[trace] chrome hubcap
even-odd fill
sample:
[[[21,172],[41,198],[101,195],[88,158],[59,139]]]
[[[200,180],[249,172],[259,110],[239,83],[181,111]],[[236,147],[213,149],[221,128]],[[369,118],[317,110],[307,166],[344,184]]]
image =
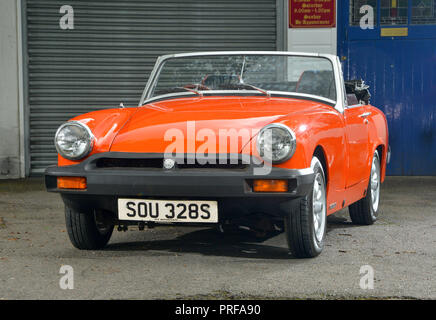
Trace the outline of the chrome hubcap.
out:
[[[374,213],[377,211],[379,203],[380,187],[380,172],[379,163],[377,158],[376,155],[373,159],[371,171],[370,183],[371,193],[371,198],[372,208]]]
[[[313,221],[314,225],[315,237],[318,242],[321,242],[324,236],[326,215],[326,197],[325,188],[323,180],[321,173],[317,173],[315,179],[313,189],[313,202],[312,200],[313,208]]]

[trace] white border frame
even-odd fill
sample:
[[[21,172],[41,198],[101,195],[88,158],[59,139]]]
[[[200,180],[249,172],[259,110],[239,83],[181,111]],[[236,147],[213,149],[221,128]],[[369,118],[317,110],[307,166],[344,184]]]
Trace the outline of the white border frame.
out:
[[[18,0],[16,3],[17,39],[17,59],[18,71],[18,98],[19,106],[18,104],[19,114],[19,152],[20,170],[19,174],[20,178],[24,178],[26,175],[26,146],[25,127],[26,123],[25,119],[24,96],[24,76],[23,53],[22,18],[22,0]]]

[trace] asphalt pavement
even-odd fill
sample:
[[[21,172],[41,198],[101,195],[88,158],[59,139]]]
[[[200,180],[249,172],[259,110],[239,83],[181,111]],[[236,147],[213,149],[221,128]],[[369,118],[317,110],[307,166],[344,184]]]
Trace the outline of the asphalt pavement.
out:
[[[142,231],[132,227],[126,232],[115,232],[107,248],[101,251],[81,251],[73,248],[69,241],[64,222],[63,205],[59,195],[45,192],[41,179],[30,179],[0,182],[0,299],[220,299],[224,298],[279,299],[370,299],[374,298],[403,299],[436,299],[436,177],[388,177],[382,188],[379,220],[373,226],[356,226],[351,224],[347,209],[329,217],[325,251],[315,259],[296,259],[289,254],[283,233],[260,240],[243,231],[223,236],[210,228],[176,227],[159,227]],[[374,270],[374,285],[361,289],[362,278],[369,275],[368,270]],[[66,284],[64,275],[72,276],[73,289],[61,289],[60,282]],[[59,273],[63,265],[72,266],[66,274]]]

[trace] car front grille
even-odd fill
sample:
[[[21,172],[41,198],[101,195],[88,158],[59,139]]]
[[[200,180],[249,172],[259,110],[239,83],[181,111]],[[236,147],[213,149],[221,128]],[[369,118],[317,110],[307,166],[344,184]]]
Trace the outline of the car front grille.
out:
[[[163,169],[163,158],[100,158],[95,161],[95,167],[99,169]],[[184,159],[184,161],[178,161],[174,169],[178,170],[195,169],[201,169],[242,170],[247,169],[249,165],[240,159],[227,160],[226,163],[220,163],[218,159],[212,159],[216,161],[201,162],[196,159]]]
[[[105,169],[112,168],[163,168],[163,159],[155,158],[142,159],[120,158],[101,158],[96,161],[96,167]]]

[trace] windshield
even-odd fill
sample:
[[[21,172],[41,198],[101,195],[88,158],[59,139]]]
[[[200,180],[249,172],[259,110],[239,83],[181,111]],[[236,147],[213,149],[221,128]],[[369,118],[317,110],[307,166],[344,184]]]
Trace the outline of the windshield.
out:
[[[164,62],[158,75],[153,84],[150,98],[173,93],[183,92],[201,95],[225,90],[227,94],[246,92],[253,92],[257,94],[268,94],[272,92],[291,93],[298,93],[314,95],[336,101],[336,90],[332,63],[327,58],[318,57],[254,54],[245,55],[211,55],[170,58]]]

